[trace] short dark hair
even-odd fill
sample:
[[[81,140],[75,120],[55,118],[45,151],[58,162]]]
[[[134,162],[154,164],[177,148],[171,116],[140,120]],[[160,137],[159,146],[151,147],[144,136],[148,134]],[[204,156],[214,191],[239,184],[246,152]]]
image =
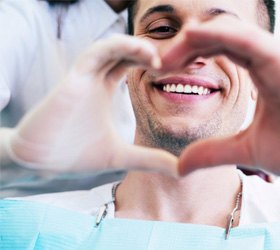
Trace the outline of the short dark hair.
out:
[[[264,5],[265,9],[264,13],[260,13],[259,17],[263,23],[263,20],[266,20],[267,26],[270,32],[274,32],[276,19],[275,17],[276,13],[275,8],[275,0],[258,0],[260,5],[261,4]],[[137,0],[133,1],[132,1],[128,7],[128,33],[131,35],[135,34],[134,33],[134,17],[136,13],[137,9]],[[264,14],[266,17],[266,18],[262,15]],[[269,19],[269,20],[266,19],[270,18]]]

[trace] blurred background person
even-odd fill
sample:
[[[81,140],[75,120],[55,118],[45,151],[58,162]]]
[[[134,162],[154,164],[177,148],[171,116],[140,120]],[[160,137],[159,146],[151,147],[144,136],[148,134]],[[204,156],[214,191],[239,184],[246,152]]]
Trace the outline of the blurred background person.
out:
[[[45,96],[55,85],[61,81],[80,53],[90,46],[93,41],[110,36],[114,33],[126,33],[126,8],[130,1],[123,0],[4,0],[0,2],[0,54],[0,115],[0,164],[1,168],[0,177],[0,197],[29,195],[39,193],[92,188],[93,185],[98,185],[120,179],[123,175],[123,172],[109,173],[58,174],[47,171],[38,171],[26,168],[17,164],[7,157],[1,147],[7,130],[16,126],[22,117],[26,113]],[[114,98],[114,124],[122,138],[127,142],[133,142],[135,123],[126,85],[121,82]]]

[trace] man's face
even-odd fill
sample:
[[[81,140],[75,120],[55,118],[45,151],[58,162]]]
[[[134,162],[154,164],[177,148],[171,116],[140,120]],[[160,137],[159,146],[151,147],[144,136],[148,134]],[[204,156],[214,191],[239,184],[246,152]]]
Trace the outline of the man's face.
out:
[[[181,72],[165,77],[159,77],[153,72],[137,68],[132,69],[128,76],[128,84],[137,122],[136,143],[149,146],[162,148],[178,155],[185,146],[194,140],[211,136],[226,135],[237,132],[242,124],[245,118],[252,89],[251,81],[247,72],[230,61],[226,57],[220,56],[208,59],[199,58]],[[225,12],[231,15],[235,15],[242,19],[256,23],[256,0],[250,0],[243,1],[229,0],[138,0],[138,7],[134,21],[134,35],[150,41],[156,46],[161,54],[168,50],[183,27],[192,27],[208,21]]]

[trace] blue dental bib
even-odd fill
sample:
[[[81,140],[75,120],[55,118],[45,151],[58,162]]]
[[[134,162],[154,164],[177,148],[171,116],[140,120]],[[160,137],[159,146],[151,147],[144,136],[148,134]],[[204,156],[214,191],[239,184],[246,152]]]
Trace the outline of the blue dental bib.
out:
[[[230,234],[229,239],[225,240],[225,230],[218,227],[178,223],[151,221],[132,220],[124,219],[104,219],[97,227],[95,223],[95,217],[48,205],[27,201],[3,200],[0,203],[0,250],[40,250],[44,249],[53,250],[144,250],[172,250],[179,249],[202,250],[280,250],[280,223],[260,224],[239,227],[232,229]]]

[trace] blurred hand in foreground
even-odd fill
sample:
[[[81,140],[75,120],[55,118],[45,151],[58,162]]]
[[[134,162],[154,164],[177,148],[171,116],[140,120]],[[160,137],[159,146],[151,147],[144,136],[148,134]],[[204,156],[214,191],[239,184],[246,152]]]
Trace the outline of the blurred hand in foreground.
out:
[[[173,175],[177,175],[177,158],[169,153],[158,149],[151,149],[124,143],[118,135],[113,125],[112,103],[114,93],[119,82],[130,66],[139,66],[156,70],[162,65],[156,49],[148,42],[137,38],[120,35],[108,40],[96,42],[86,53],[84,53],[66,77],[47,98],[42,101],[39,105],[26,115],[15,129],[6,129],[2,132],[5,138],[1,143],[5,143],[4,147],[11,160],[15,161],[24,166],[39,169],[44,169],[58,171],[80,171],[120,169],[134,169],[157,170]]]
[[[198,57],[211,57],[219,55],[224,55],[234,62],[247,69],[258,91],[258,97],[256,111],[253,121],[249,127],[245,130],[236,135],[225,138],[212,138],[195,142],[191,145],[181,154],[179,164],[179,171],[182,176],[189,172],[199,168],[229,164],[237,164],[245,166],[251,166],[255,168],[261,168],[276,174],[280,175],[280,154],[279,154],[280,142],[280,42],[271,34],[253,25],[241,21],[235,18],[223,15],[213,20],[194,28],[189,28],[181,32],[173,46],[164,56],[162,61],[165,66],[165,70],[181,70]],[[171,60],[173,64],[168,64]]]

